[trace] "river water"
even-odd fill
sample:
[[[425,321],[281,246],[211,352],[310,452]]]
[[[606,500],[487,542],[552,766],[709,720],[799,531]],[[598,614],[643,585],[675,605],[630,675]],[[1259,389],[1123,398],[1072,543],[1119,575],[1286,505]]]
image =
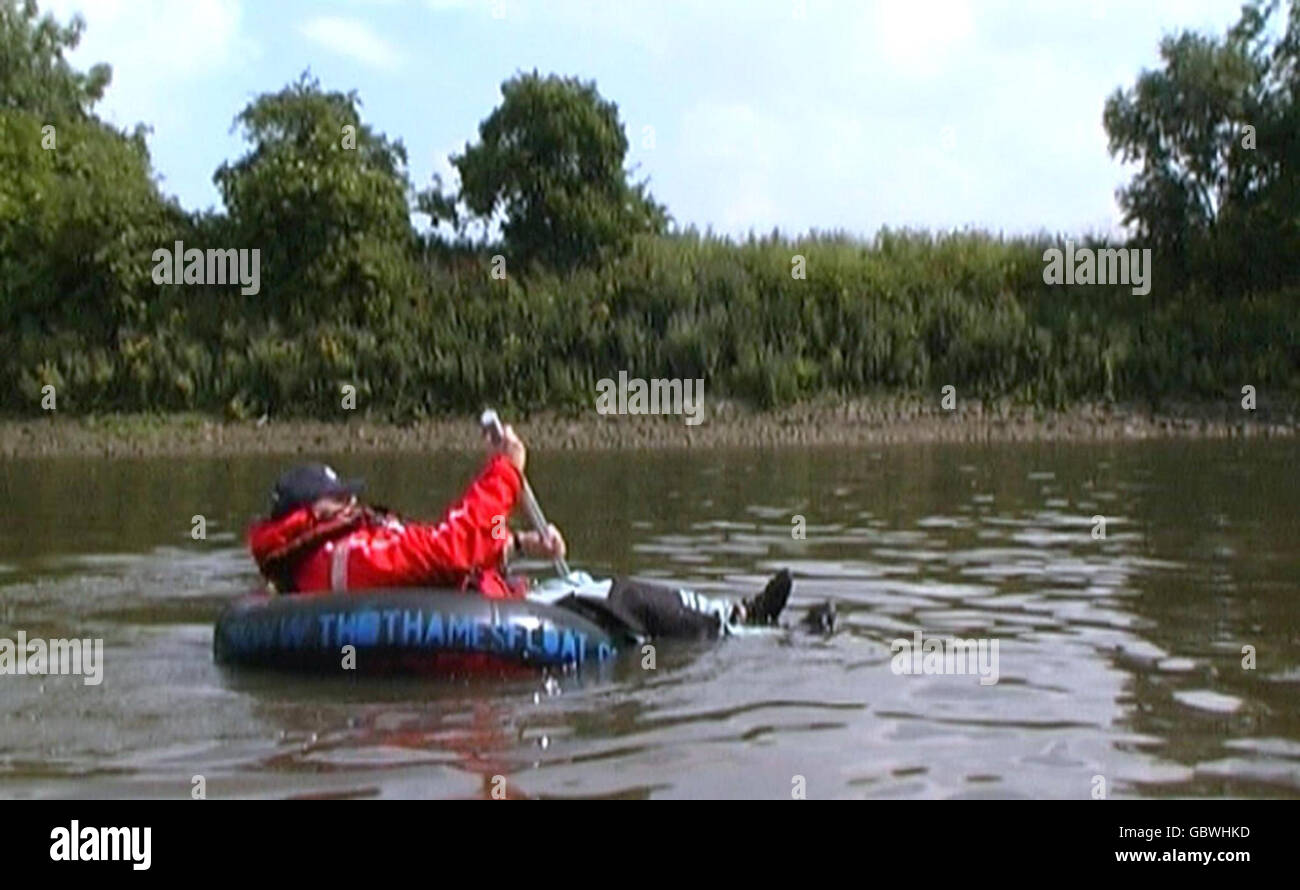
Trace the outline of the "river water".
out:
[[[1058,798],[1203,796],[1300,797],[1300,485],[1296,442],[1160,441],[1110,444],[938,445],[832,449],[532,454],[530,474],[543,505],[565,532],[576,567],[674,580],[711,594],[748,594],[782,565],[796,573],[791,623],[812,603],[835,599],[840,629],[829,637],[798,629],[707,644],[660,644],[653,671],[635,657],[589,675],[474,682],[303,678],[232,671],[213,664],[211,625],[222,606],[257,580],[242,546],[243,529],[261,508],[282,459],[22,459],[0,463],[0,490],[8,515],[0,530],[0,638],[103,638],[103,680],[95,687],[74,676],[0,676],[0,797],[190,797],[200,775],[208,797],[477,797],[501,788],[513,797],[999,797]],[[476,469],[477,456],[339,456],[340,471],[367,476],[373,498],[415,516],[436,514]],[[891,645],[924,639],[996,642],[997,675],[900,673]],[[195,514],[206,519],[206,540],[191,537]]]

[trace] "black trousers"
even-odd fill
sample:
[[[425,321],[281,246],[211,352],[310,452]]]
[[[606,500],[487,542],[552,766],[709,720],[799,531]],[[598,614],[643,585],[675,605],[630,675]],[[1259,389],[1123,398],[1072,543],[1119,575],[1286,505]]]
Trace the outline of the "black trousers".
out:
[[[603,598],[569,594],[555,604],[585,616],[608,632],[641,639],[655,638],[708,639],[720,637],[732,606],[727,600],[704,597],[692,591],[621,577],[614,577],[608,597]]]

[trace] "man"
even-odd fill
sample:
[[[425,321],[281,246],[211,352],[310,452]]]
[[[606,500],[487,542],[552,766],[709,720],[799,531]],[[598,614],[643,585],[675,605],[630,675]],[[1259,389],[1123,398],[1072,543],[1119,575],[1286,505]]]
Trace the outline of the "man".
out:
[[[522,598],[529,590],[526,579],[506,577],[505,567],[516,554],[548,559],[565,556],[565,541],[553,524],[546,533],[509,531],[505,524],[521,493],[526,456],[525,445],[508,426],[482,471],[437,523],[408,522],[387,511],[360,503],[361,480],[342,480],[330,467],[320,464],[301,465],[281,475],[271,494],[271,516],[254,524],[249,533],[249,548],[263,575],[281,593],[303,594],[409,586],[452,587],[492,598]],[[691,591],[619,578],[598,582],[576,572],[556,604],[580,612],[605,627],[640,637],[717,637],[742,625],[775,625],[793,587],[790,572],[783,570],[758,594],[739,603],[703,597]]]

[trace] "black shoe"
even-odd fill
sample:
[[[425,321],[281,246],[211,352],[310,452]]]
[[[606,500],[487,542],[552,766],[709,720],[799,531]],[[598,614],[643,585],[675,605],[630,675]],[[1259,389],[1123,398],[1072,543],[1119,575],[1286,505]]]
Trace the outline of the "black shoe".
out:
[[[743,622],[748,625],[771,625],[776,623],[787,602],[792,589],[793,579],[789,569],[782,569],[768,583],[762,592],[751,598],[742,601],[744,612]]]
[[[810,608],[802,620],[803,626],[811,632],[828,636],[834,634],[838,628],[838,616],[835,601],[827,599],[824,603],[816,605]]]

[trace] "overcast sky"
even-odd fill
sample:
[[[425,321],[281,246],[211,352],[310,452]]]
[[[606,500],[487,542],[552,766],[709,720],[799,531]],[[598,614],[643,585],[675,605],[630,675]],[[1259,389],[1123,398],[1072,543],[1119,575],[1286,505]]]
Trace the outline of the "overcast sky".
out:
[[[44,0],[61,19],[80,10],[89,26],[74,63],[110,62],[114,81],[98,111],[117,125],[151,124],[150,149],[164,189],[192,210],[220,204],[211,176],[220,163],[244,151],[231,120],[255,94],[279,89],[309,68],[327,88],[359,91],[367,123],[406,144],[417,187],[438,171],[452,181],[447,157],[476,136],[478,124],[500,100],[500,83],[521,69],[596,79],[600,93],[618,104],[631,144],[629,160],[678,222],[727,233],[840,229],[869,236],[882,226],[977,227],[1006,232],[1110,232],[1119,224],[1113,191],[1128,175],[1107,153],[1101,115],[1105,97],[1157,63],[1160,36],[1186,28],[1220,34],[1237,18],[1240,0],[882,0],[878,2],[609,0],[605,2],[480,0]]]

